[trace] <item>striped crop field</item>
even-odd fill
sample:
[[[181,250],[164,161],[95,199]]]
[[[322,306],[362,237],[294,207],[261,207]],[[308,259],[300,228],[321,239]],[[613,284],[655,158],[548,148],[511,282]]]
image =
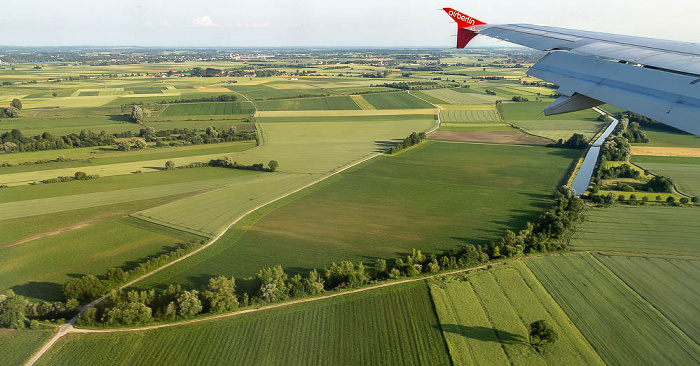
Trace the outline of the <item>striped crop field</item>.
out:
[[[691,365],[700,363],[700,346],[626,284],[592,255],[587,253],[572,253],[568,254],[529,259],[527,264],[539,280],[608,365]]]
[[[32,354],[38,350],[44,342],[49,339],[54,332],[45,330],[37,331],[20,330],[0,329],[0,360],[2,360],[2,364],[8,366],[21,365],[32,356]]]
[[[492,104],[496,102],[496,100],[503,99],[496,96],[473,93],[464,93],[449,89],[434,89],[430,90],[424,90],[423,93],[435,98],[442,100],[448,104]]]
[[[469,274],[433,280],[430,287],[436,310],[454,365],[518,365],[539,364],[562,365],[604,365],[602,360],[523,262],[517,262]],[[528,343],[528,324],[544,318],[554,326],[559,335],[557,342],[541,353]]]
[[[500,122],[500,117],[495,110],[443,110],[440,115],[443,122],[454,123]]]
[[[311,98],[300,98],[277,100],[272,100],[260,101],[256,103],[258,107],[261,111],[284,111],[307,110],[356,110],[361,109],[349,96],[335,96],[333,97]]]
[[[700,259],[696,258],[647,256],[634,255],[606,254],[594,254],[598,260],[611,270],[635,291],[648,301],[696,342],[700,344],[700,317],[696,316],[700,313]]]
[[[170,104],[160,115],[161,117],[178,116],[203,115],[221,115],[244,114],[250,114],[254,112],[253,106],[248,102],[217,102],[215,103],[192,103]]]
[[[411,95],[406,92],[392,92],[388,93],[375,93],[362,95],[364,98],[377,109],[381,110],[392,109],[429,109],[434,107],[430,104]]]
[[[592,208],[587,211],[585,221],[578,226],[570,244],[572,248],[579,250],[605,250],[660,254],[689,255],[700,256],[700,209],[692,207],[638,206],[617,206],[608,208]]]
[[[361,95],[350,95],[350,98],[363,110],[375,110],[376,108],[370,103]]]
[[[75,333],[65,336],[39,360],[38,365],[95,365],[99,364],[122,365],[150,364],[173,365],[212,364],[249,365],[451,365],[426,284],[418,282],[308,303],[197,323],[147,331],[85,334]]]

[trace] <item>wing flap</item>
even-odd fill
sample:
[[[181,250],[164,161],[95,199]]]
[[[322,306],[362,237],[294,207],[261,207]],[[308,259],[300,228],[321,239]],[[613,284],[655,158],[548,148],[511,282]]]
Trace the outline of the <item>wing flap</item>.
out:
[[[652,69],[611,62],[591,57],[557,51],[549,54],[542,59],[529,70],[528,74],[561,86],[558,92],[569,97],[579,94],[626,109],[631,110],[690,133],[700,135],[700,83],[696,77],[670,73]]]

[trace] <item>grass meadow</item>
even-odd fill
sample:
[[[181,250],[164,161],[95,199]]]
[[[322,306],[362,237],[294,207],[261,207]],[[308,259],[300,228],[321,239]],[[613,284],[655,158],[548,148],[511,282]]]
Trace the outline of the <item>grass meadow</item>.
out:
[[[668,365],[697,364],[700,360],[700,347],[691,339],[643,298],[629,287],[591,254],[585,253],[568,254],[531,259],[526,262],[528,266],[605,362],[612,365],[630,364],[639,365]]]
[[[497,239],[508,229],[522,228],[527,220],[534,220],[548,204],[551,193],[559,183],[575,157],[572,151],[540,147],[460,144],[432,142],[395,156],[378,158],[334,177],[312,192],[265,215],[241,236],[240,232],[228,232],[209,250],[194,261],[182,264],[147,281],[149,286],[173,282],[203,284],[211,276],[222,274],[246,277],[255,274],[260,268],[280,264],[292,272],[301,272],[330,265],[332,261],[348,260],[369,262],[378,257],[394,258],[415,248],[428,252],[442,252],[466,243],[482,244]]]
[[[700,258],[682,257],[669,257],[630,255],[595,253],[594,257],[615,273],[618,277],[650,303],[672,322],[697,343],[700,344],[700,320],[697,316],[700,312],[700,262]]]
[[[454,365],[531,365],[538,364],[561,365],[604,365],[603,361],[523,262],[509,264],[467,274],[433,280],[430,289],[441,326]],[[539,352],[529,343],[528,324],[544,318],[554,326],[559,335],[556,343]]]
[[[426,284],[418,282],[328,299],[193,324],[140,332],[89,334],[70,334],[62,338],[36,365],[91,365],[108,363],[112,365],[156,364],[181,365],[204,364],[269,365],[355,365],[366,364],[389,365],[451,365]]]
[[[692,207],[636,206],[622,205],[608,208],[592,208],[587,211],[585,221],[578,226],[570,242],[571,248],[579,250],[600,250],[660,254],[691,255],[700,256],[700,209]]]

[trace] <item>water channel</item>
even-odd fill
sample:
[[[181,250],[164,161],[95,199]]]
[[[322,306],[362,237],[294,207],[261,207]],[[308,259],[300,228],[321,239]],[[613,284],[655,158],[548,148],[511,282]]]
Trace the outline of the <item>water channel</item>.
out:
[[[602,135],[598,137],[588,151],[582,164],[574,180],[572,187],[578,196],[584,193],[590,183],[592,176],[602,145],[606,139],[613,131],[619,122],[618,120],[609,115],[607,116],[612,119],[612,123],[606,128]]]

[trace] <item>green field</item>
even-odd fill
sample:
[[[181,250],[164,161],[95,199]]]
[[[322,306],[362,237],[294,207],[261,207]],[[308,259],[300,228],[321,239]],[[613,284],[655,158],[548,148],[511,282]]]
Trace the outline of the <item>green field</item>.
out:
[[[440,112],[440,115],[442,122],[453,123],[469,123],[492,122],[500,122],[501,120],[499,114],[494,110],[445,110]]]
[[[149,364],[175,365],[210,364],[255,365],[446,365],[451,364],[425,282],[418,282],[340,297],[193,324],[140,332],[89,334],[70,334],[63,338],[38,361],[37,365],[92,365],[99,364],[122,365]]]
[[[335,97],[313,98],[303,98],[276,100],[259,101],[255,103],[261,111],[293,110],[359,110],[361,109],[349,96],[336,96]]]
[[[245,164],[266,163],[273,159],[278,161],[280,165],[277,173],[264,173],[256,177],[231,183],[224,188],[148,210],[141,213],[140,217],[171,226],[196,231],[204,235],[212,235],[217,234],[235,219],[250,210],[273,199],[319,179],[324,175],[369,156],[381,149],[387,141],[407,136],[413,131],[427,131],[435,122],[429,115],[424,120],[392,121],[335,122],[266,123],[259,126],[264,140],[262,146],[237,154],[231,154],[233,159]]]
[[[111,267],[135,267],[135,261],[143,261],[148,257],[189,242],[203,238],[171,229],[146,223],[132,218],[113,218],[68,231],[40,238],[24,243],[0,249],[0,292],[11,287],[16,293],[32,299],[39,299],[49,301],[58,301],[63,299],[61,285],[72,278],[88,274],[102,275]]]
[[[696,342],[700,345],[700,318],[696,315],[700,313],[700,258],[687,258],[607,254],[599,253],[594,256],[628,285]]]
[[[287,98],[297,98],[303,96],[324,96],[328,94],[326,90],[315,88],[288,88],[284,89],[278,88],[274,88],[263,85],[231,85],[225,87],[235,92],[240,93],[253,100],[262,100],[272,98],[276,99]]]
[[[247,171],[218,168],[202,167],[204,168],[165,170],[151,173],[111,176],[93,180],[77,181],[49,184],[26,185],[11,187],[0,190],[0,203],[33,200],[55,197],[69,196],[92,193],[115,191],[127,189],[168,185],[189,182],[222,180],[226,182],[231,181],[231,178],[256,174],[251,171]],[[202,189],[215,186],[220,183],[203,182]],[[100,204],[98,195],[94,195],[88,200],[96,200],[95,204]],[[71,209],[71,202],[64,202],[66,211]],[[193,186],[194,191],[199,187]]]
[[[391,109],[425,109],[434,108],[432,105],[413,96],[405,92],[391,92],[389,93],[378,93],[364,94],[363,97],[378,110]]]
[[[606,208],[591,208],[586,214],[586,220],[578,226],[571,240],[572,248],[580,250],[611,250],[615,251],[666,254],[679,254],[700,255],[700,209],[692,207],[625,206]]]
[[[210,190],[259,179],[260,173],[249,171],[234,171],[228,177],[205,180],[195,180],[176,183],[156,185],[145,185],[141,187],[94,192],[43,198],[28,200],[0,203],[0,220],[6,220],[37,215],[46,214],[133,201],[178,195],[187,193]],[[74,181],[54,184],[65,186],[72,184],[74,189],[79,189],[83,182]],[[99,181],[93,187],[100,189],[108,187],[108,185],[102,186]],[[69,185],[67,191],[71,189]],[[43,193],[39,191],[35,193]]]
[[[10,366],[16,366],[23,365],[41,346],[52,335],[52,331],[38,331],[18,330],[0,329],[0,359],[3,365]]]
[[[586,253],[570,254],[529,259],[527,264],[539,280],[607,364],[614,365],[628,364],[632,365],[685,365],[698,364],[700,360],[700,347],[677,327],[591,255]]]
[[[240,152],[253,147],[255,143],[251,142],[241,142],[230,145],[198,147],[202,145],[195,145],[193,149],[184,149],[180,151],[163,148],[146,149],[138,151],[133,154],[115,151],[110,148],[110,152],[117,153],[104,160],[93,159],[57,164],[39,164],[37,169],[32,170],[21,166],[0,169],[8,169],[6,174],[0,174],[0,182],[10,186],[28,184],[50,178],[61,176],[73,176],[76,171],[82,171],[88,174],[97,174],[101,177],[129,174],[138,171],[145,173],[162,171],[166,161],[171,160],[178,166],[199,162],[207,162],[211,160],[220,158],[228,153]],[[36,155],[56,157],[56,151],[39,151]],[[65,158],[74,158],[70,150],[61,150],[66,152]],[[36,160],[35,158],[25,155],[22,159]],[[53,153],[53,155],[38,153]],[[13,170],[18,172],[12,174]]]
[[[632,161],[639,165],[643,168],[648,170],[657,175],[662,175],[671,178],[679,191],[692,196],[700,196],[700,158],[678,157],[660,157],[659,162],[653,162],[655,157],[649,157],[650,159],[633,157]]]
[[[643,130],[649,138],[650,142],[642,145],[650,146],[673,147],[691,147],[700,148],[700,137],[679,131],[673,131],[661,130],[645,127]]]
[[[0,181],[7,179],[6,175],[13,173],[21,173],[48,170],[57,170],[63,168],[76,168],[127,163],[194,156],[200,156],[216,154],[224,154],[243,151],[255,147],[255,141],[241,141],[237,142],[225,142],[221,143],[159,148],[148,148],[140,150],[120,151],[111,146],[78,148],[4,154],[0,155],[0,162],[14,164],[14,166],[0,168]],[[73,161],[53,162],[44,164],[17,165],[26,162],[32,162],[40,160],[54,160],[60,156]],[[242,126],[252,126],[248,124]]]
[[[0,221],[0,230],[3,234],[0,238],[0,248],[8,244],[33,236],[42,235],[78,225],[88,222],[93,223],[111,218],[122,217],[130,213],[136,212],[168,202],[181,196],[167,196],[157,198],[142,200],[136,200],[123,203],[50,213]]]
[[[516,262],[511,264],[452,278],[434,280],[430,287],[436,310],[454,365],[531,365],[538,364],[561,365],[603,365],[602,360],[523,262]],[[543,352],[538,352],[528,341],[528,325],[533,321],[544,319],[554,326],[559,335],[557,342],[547,347]]]
[[[429,252],[442,252],[466,243],[485,243],[497,239],[508,229],[516,230],[524,226],[527,220],[534,220],[548,204],[550,195],[563,177],[577,152],[541,147],[473,145],[432,142],[392,157],[378,158],[333,178],[331,182],[299,199],[264,216],[239,239],[240,233],[235,231],[226,234],[212,247],[198,256],[198,260],[176,265],[146,280],[140,287],[175,282],[203,284],[210,276],[224,274],[245,277],[256,273],[260,268],[280,264],[296,273],[325,266],[339,260],[370,261],[375,257],[393,258],[414,248]]]
[[[175,116],[206,115],[221,115],[244,114],[252,114],[254,111],[254,107],[248,102],[218,102],[216,103],[193,103],[171,104],[159,115],[160,117]]]
[[[497,96],[483,94],[459,92],[451,89],[433,89],[431,90],[425,90],[421,92],[425,94],[443,101],[447,104],[494,104],[497,100],[504,99]]]

